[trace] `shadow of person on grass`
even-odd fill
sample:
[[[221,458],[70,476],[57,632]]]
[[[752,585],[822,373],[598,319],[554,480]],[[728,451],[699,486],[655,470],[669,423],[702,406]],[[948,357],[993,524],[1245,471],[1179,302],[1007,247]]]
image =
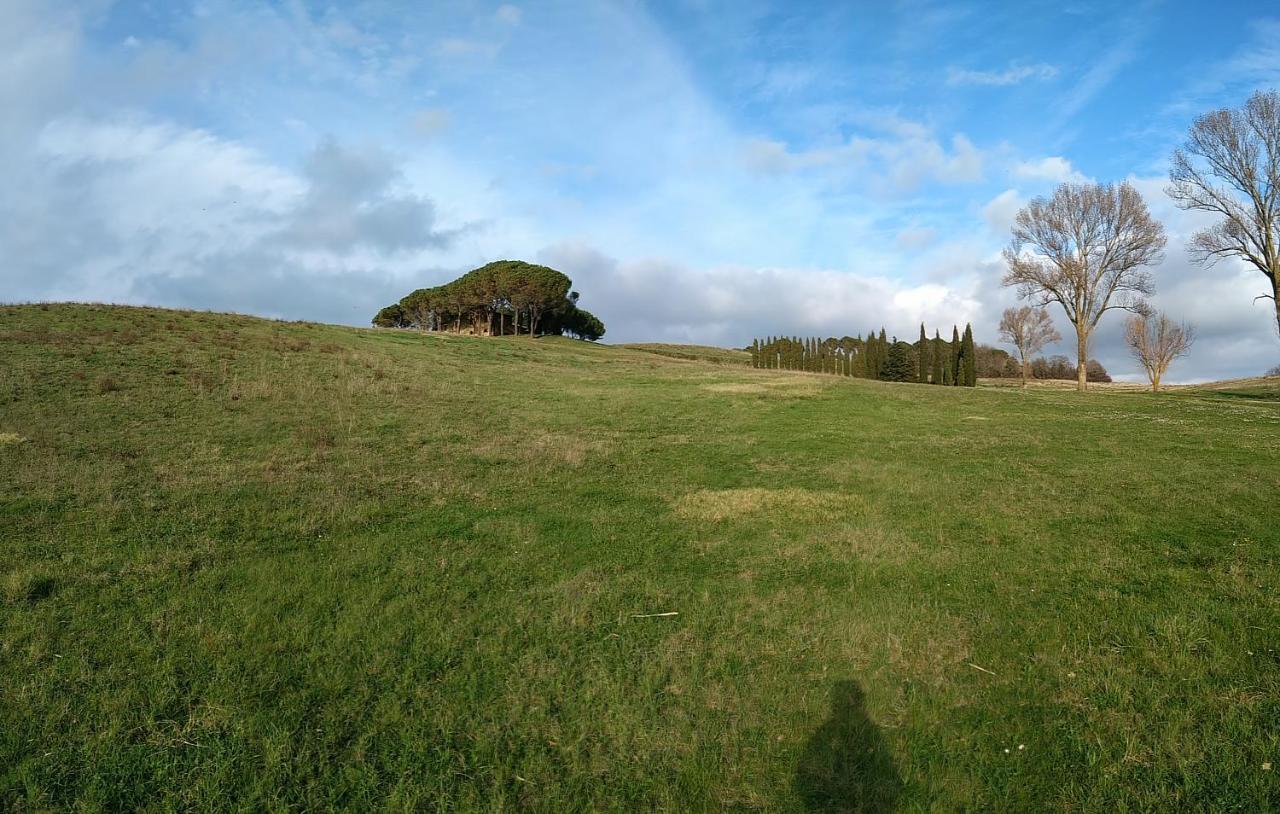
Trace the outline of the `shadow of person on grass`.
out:
[[[901,790],[902,782],[878,728],[865,712],[863,692],[856,681],[848,680],[836,683],[832,692],[831,716],[808,740],[796,770],[795,790],[808,812],[856,812],[866,814],[892,811]]]

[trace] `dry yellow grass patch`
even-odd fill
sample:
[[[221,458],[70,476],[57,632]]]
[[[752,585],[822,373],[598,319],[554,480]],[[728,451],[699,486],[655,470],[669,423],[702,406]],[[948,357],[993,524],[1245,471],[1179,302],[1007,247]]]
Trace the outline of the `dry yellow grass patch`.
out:
[[[930,631],[913,630],[888,634],[886,644],[889,662],[897,674],[909,676],[915,681],[937,688],[950,684],[957,676],[969,670],[977,670],[971,663],[970,635],[965,623],[955,617],[943,616],[938,618]]]
[[[828,506],[837,506],[844,497],[830,493],[794,488],[774,489],[749,487],[721,490],[701,490],[689,493],[678,499],[674,507],[677,515],[685,519],[720,522],[731,518],[767,512],[773,514],[793,514],[797,512],[813,510]]]
[[[546,432],[528,437],[493,438],[480,441],[469,450],[479,458],[515,462],[558,462],[573,467],[580,467],[589,456],[606,453],[613,447],[607,439],[589,438],[569,434]]]
[[[806,376],[797,375],[746,382],[715,382],[701,385],[701,389],[709,392],[734,395],[751,395],[788,398],[801,398],[812,397],[827,388],[832,383],[815,376]]]
[[[702,389],[712,392],[718,393],[739,394],[761,394],[771,392],[761,383],[723,382],[703,385]]]

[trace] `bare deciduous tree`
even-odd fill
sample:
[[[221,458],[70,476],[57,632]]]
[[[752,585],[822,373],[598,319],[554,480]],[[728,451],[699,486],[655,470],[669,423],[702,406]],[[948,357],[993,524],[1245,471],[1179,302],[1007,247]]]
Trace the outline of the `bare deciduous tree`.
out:
[[[1088,341],[1104,312],[1115,309],[1148,313],[1144,296],[1153,293],[1153,280],[1144,267],[1159,261],[1166,242],[1163,227],[1151,217],[1141,195],[1128,182],[1117,185],[1063,183],[1050,198],[1036,198],[1017,214],[1010,246],[1003,252],[1010,271],[1003,278],[1004,285],[1017,287],[1020,296],[1042,306],[1055,302],[1061,305],[1076,331],[1078,346],[1077,381],[1079,391],[1087,388]]]
[[[1240,109],[1219,109],[1195,119],[1184,147],[1174,152],[1170,173],[1171,185],[1166,192],[1183,208],[1218,214],[1223,220],[1193,236],[1190,247],[1194,259],[1207,266],[1225,257],[1238,257],[1257,268],[1268,280],[1271,293],[1254,298],[1271,299],[1276,310],[1277,327],[1280,331],[1280,92],[1255,92]]]
[[[1125,340],[1135,358],[1144,368],[1151,383],[1153,392],[1159,392],[1161,379],[1173,361],[1188,352],[1195,339],[1195,329],[1187,323],[1175,323],[1162,313],[1149,316],[1133,315],[1126,321]]]
[[[1020,355],[1022,374],[1022,387],[1026,386],[1030,371],[1030,359],[1048,344],[1059,341],[1061,337],[1045,309],[1028,306],[1004,309],[999,328],[1001,340],[1015,346]]]

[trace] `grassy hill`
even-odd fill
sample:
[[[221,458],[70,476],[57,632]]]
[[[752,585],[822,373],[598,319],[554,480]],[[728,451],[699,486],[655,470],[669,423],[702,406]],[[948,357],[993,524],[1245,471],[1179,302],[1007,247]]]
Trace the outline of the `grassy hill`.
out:
[[[1272,384],[1151,394],[934,388],[730,367],[560,339],[471,339],[147,309],[77,306],[0,307],[0,810],[15,810],[762,810],[1266,810],[1279,804],[1280,690],[1280,410]]]
[[[637,350],[671,358],[730,365],[749,366],[752,358],[750,353],[746,351],[709,346],[660,343],[630,343],[616,346],[620,348]]]

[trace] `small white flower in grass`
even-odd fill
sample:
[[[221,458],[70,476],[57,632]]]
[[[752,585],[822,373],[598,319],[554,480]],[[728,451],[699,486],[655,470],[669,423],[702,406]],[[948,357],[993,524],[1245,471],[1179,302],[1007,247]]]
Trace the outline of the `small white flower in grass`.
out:
[[[1017,748],[1018,748],[1019,751],[1025,750],[1025,744],[1019,744]]]
[[[1262,771],[1272,771],[1272,764],[1269,760],[1268,762],[1262,762]]]

